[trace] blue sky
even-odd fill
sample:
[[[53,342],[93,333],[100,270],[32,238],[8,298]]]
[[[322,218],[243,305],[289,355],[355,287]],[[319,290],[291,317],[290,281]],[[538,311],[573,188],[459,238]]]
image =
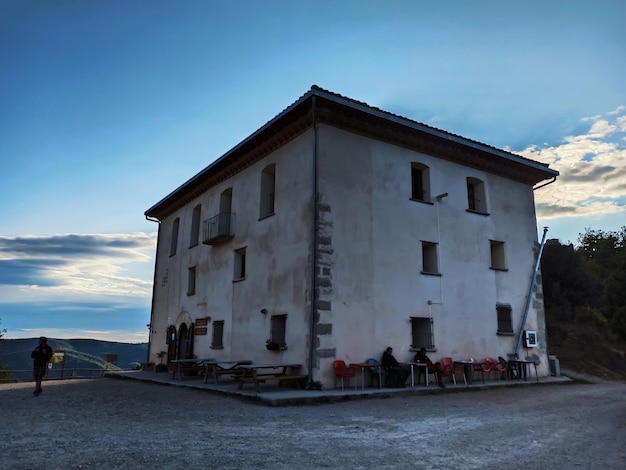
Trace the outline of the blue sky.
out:
[[[61,338],[86,337],[119,341],[147,341],[157,226],[144,218],[143,212],[279,113],[315,84],[382,109],[547,163],[562,173],[556,183],[536,191],[538,227],[549,226],[548,237],[575,243],[586,227],[612,231],[626,225],[626,42],[626,3],[621,0],[504,2],[500,1],[305,1],[269,0],[211,1],[3,0],[0,6],[0,329],[6,327],[8,339],[44,335]]]

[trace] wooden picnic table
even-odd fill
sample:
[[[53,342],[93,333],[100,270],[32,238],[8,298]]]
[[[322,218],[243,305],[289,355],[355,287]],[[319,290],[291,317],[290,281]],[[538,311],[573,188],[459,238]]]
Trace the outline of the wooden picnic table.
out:
[[[208,383],[209,374],[213,376],[215,384],[219,384],[219,375],[233,375],[237,373],[239,366],[252,364],[252,360],[221,360],[217,359],[204,362],[206,368],[205,375],[205,383]]]
[[[285,383],[292,383],[298,388],[304,388],[306,384],[307,375],[302,375],[298,374],[301,365],[289,363],[287,364],[258,364],[240,365],[234,376],[239,383],[239,389],[242,389],[245,382],[254,383],[257,392],[260,392],[260,383],[264,383],[268,381],[278,381],[279,386]]]
[[[195,373],[199,372],[206,373],[206,367],[204,363],[208,361],[212,361],[214,359],[210,358],[203,359],[197,358],[193,358],[189,359],[179,359],[170,361],[173,366],[172,379],[175,380],[177,372],[180,380],[182,380],[183,374],[188,374]]]

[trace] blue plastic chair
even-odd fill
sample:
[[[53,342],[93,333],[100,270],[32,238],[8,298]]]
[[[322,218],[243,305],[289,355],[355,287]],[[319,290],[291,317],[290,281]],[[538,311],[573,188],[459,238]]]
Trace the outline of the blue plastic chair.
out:
[[[373,367],[369,368],[369,370],[371,374],[371,379],[372,387],[374,384],[374,380],[378,381],[379,377],[385,376],[384,375],[384,370],[383,370],[379,361],[373,358],[368,358],[370,359],[367,359],[366,363],[371,364],[375,364],[379,366],[377,367]],[[378,386],[380,389],[381,385],[379,382]]]

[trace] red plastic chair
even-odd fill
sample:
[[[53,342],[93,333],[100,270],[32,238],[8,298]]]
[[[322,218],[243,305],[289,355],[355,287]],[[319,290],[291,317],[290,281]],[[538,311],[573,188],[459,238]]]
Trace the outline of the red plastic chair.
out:
[[[489,370],[488,372],[495,372],[500,380],[502,379],[503,375],[505,375],[507,371],[506,365],[496,361],[490,357],[486,357],[484,362]]]
[[[476,358],[470,356],[469,361],[475,363],[472,367],[474,373],[479,372],[481,375],[483,383],[485,383],[485,372],[489,372],[489,368],[483,363],[479,362]]]
[[[464,369],[457,369],[452,358],[450,357],[442,357],[442,365],[444,373],[450,374],[452,376],[453,382],[456,386],[456,381],[455,374],[461,374],[463,378],[464,383],[467,384],[467,381],[465,375]]]
[[[335,386],[338,376],[341,380],[342,390],[344,390],[344,378],[348,378],[348,385],[350,378],[354,378],[354,386],[356,391],[357,386],[356,381],[356,371],[354,367],[348,367],[343,360],[336,360],[333,364],[335,376]]]

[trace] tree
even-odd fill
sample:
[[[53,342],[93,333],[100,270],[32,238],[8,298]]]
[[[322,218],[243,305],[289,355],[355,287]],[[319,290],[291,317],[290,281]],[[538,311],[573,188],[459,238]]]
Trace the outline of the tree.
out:
[[[626,258],[626,227],[624,227],[618,232],[605,232],[601,230],[593,230],[587,227],[585,233],[579,236],[577,252],[581,254],[586,261],[588,266],[595,274],[600,279],[606,279],[609,274],[618,270],[622,260]]]
[[[601,286],[598,293],[602,298],[601,307],[602,314],[609,320],[609,328],[618,337],[626,339],[626,290],[623,286],[626,286],[626,227],[622,227],[618,232],[608,232],[586,228],[586,233],[580,236],[578,252],[582,254],[590,270],[594,272],[598,279],[602,280]]]
[[[546,314],[549,318],[561,321],[573,321],[573,314],[576,308],[584,306],[597,307],[601,306],[601,300],[598,295],[600,284],[588,267],[583,256],[575,250],[572,244],[562,245],[556,238],[546,241],[541,262],[541,268]]]

